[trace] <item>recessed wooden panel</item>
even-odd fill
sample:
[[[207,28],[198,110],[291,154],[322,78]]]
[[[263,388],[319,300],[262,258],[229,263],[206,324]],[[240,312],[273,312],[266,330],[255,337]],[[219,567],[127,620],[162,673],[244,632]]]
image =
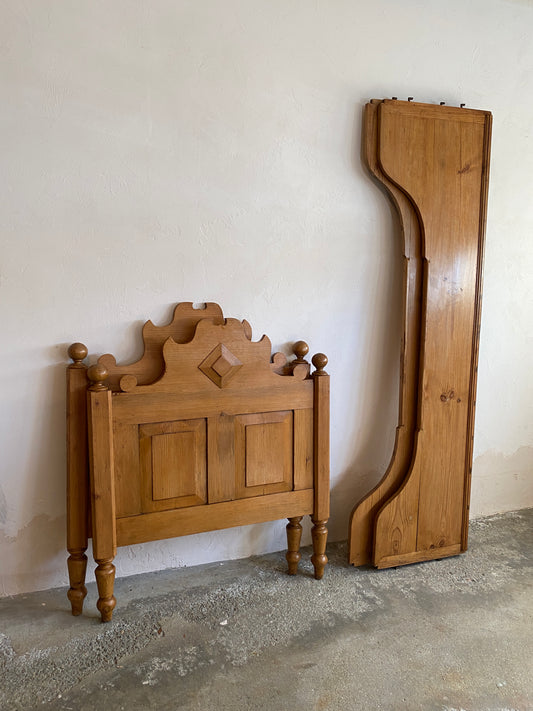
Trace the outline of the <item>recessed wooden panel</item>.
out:
[[[152,437],[152,500],[161,500],[186,496],[195,495],[197,486],[196,481],[196,462],[197,458],[196,445],[196,433],[190,431],[171,434],[156,435]]]
[[[236,493],[237,497],[255,496],[293,490],[293,413],[289,411],[239,415],[235,419],[235,441]]]
[[[202,504],[206,503],[206,462],[207,458],[206,445],[206,427],[205,420],[184,420],[144,425],[139,428],[139,442],[140,464],[142,479],[142,512],[151,512]]]
[[[286,428],[282,422],[278,423],[252,424],[246,426],[246,463],[245,478],[247,487],[276,483],[283,481],[289,462],[287,461]]]

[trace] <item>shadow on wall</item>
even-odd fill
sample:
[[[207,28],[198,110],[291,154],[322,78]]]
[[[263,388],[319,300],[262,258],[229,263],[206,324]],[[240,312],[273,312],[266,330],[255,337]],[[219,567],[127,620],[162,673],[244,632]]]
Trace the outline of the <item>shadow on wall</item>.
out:
[[[403,265],[402,232],[399,216],[382,184],[374,180],[370,172],[366,170],[361,137],[361,111],[358,107],[353,126],[352,141],[353,170],[359,174],[364,167],[362,176],[378,188],[390,212],[392,227],[390,237],[392,263],[386,279],[377,278],[374,284],[374,293],[367,301],[374,305],[379,302],[387,315],[386,319],[376,317],[372,312],[365,314],[373,325],[366,331],[372,334],[369,341],[361,345],[360,372],[353,372],[354,380],[360,383],[359,392],[351,385],[355,394],[354,398],[353,419],[355,426],[353,461],[338,478],[331,491],[331,505],[332,515],[329,527],[332,540],[345,540],[348,534],[349,517],[353,509],[380,480],[384,475],[392,456],[399,409],[399,385],[403,303],[402,284]],[[364,412],[358,407],[357,402],[367,403]]]
[[[506,511],[521,509],[533,499],[533,478],[530,474],[533,470],[533,447],[523,446],[511,454],[506,454],[494,450],[490,450],[475,458],[473,465],[473,471],[470,518]],[[493,505],[497,500],[498,506]]]
[[[0,595],[10,595],[25,590],[44,589],[58,585],[57,572],[61,571],[62,583],[68,585],[66,537],[66,366],[71,362],[67,354],[70,342],[54,345],[45,356],[62,359],[60,363],[43,369],[39,375],[43,386],[34,390],[42,394],[34,409],[34,423],[28,423],[28,446],[21,446],[20,471],[29,473],[19,480],[28,482],[26,488],[20,498],[23,510],[38,511],[62,511],[58,517],[42,514],[35,516],[12,538],[0,532],[0,546],[4,552],[0,580]],[[125,362],[133,362],[142,355],[142,339],[139,335],[145,321],[135,320],[125,330],[124,339],[116,350],[126,352]],[[90,353],[87,361],[88,365],[96,362],[98,355]]]
[[[35,396],[34,405],[25,420],[25,431],[28,440],[19,443],[17,467],[20,475],[13,473],[13,477],[24,490],[20,492],[18,521],[31,519],[13,537],[0,532],[0,546],[2,550],[2,562],[0,578],[0,595],[8,595],[23,590],[44,589],[57,583],[57,571],[61,569],[60,558],[64,557],[66,542],[66,503],[65,484],[66,480],[65,413],[65,364],[57,364],[42,369],[39,375],[40,383],[34,387]],[[55,358],[67,351],[61,343],[38,357]],[[66,581],[66,564],[63,577]]]
[[[58,585],[57,574],[64,567],[63,584],[67,585],[66,546],[66,515],[53,519],[42,513],[33,519],[12,538],[0,532],[0,546],[3,552],[2,567],[6,574],[0,575],[0,596],[7,596],[37,589],[47,589]]]

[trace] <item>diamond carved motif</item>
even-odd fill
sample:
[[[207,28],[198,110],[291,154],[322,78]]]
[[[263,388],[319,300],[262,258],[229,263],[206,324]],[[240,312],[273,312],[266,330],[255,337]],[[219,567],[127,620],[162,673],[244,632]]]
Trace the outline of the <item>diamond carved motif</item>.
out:
[[[222,344],[218,344],[202,362],[198,367],[208,378],[220,388],[225,387],[243,365],[239,359],[231,353],[227,347]]]

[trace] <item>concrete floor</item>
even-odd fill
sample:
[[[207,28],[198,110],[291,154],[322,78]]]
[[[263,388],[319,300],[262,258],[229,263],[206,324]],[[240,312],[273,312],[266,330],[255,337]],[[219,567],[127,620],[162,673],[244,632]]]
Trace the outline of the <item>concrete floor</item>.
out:
[[[323,581],[313,580],[306,550],[298,577],[287,577],[283,552],[244,560],[141,575],[117,580],[115,593],[118,601],[113,623],[102,626],[95,610],[96,590],[91,585],[82,618],[69,615],[65,588],[0,600],[0,709],[116,710],[177,709],[185,711],[298,711],[396,710],[449,711],[525,711],[533,708],[533,508],[472,522],[469,552],[459,557],[383,571],[353,568],[346,564],[346,544],[328,546],[330,561]]]

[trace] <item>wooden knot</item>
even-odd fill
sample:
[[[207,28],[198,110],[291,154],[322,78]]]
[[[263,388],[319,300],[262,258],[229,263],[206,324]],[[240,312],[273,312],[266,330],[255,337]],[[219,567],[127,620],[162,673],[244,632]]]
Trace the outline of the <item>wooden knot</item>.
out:
[[[68,349],[68,354],[70,358],[74,361],[74,365],[80,366],[82,362],[88,355],[88,350],[86,346],[82,343],[73,343]]]
[[[316,369],[313,375],[316,376],[327,375],[324,369],[328,363],[328,359],[326,355],[322,353],[317,353],[312,357],[312,362]]]
[[[87,372],[87,375],[92,384],[89,389],[92,391],[102,391],[108,389],[104,382],[107,378],[109,373],[106,367],[102,363],[97,363],[97,364],[90,366]]]
[[[307,363],[305,357],[309,351],[309,347],[307,343],[300,340],[293,344],[292,351],[296,355],[296,359],[292,364],[303,363]]]

